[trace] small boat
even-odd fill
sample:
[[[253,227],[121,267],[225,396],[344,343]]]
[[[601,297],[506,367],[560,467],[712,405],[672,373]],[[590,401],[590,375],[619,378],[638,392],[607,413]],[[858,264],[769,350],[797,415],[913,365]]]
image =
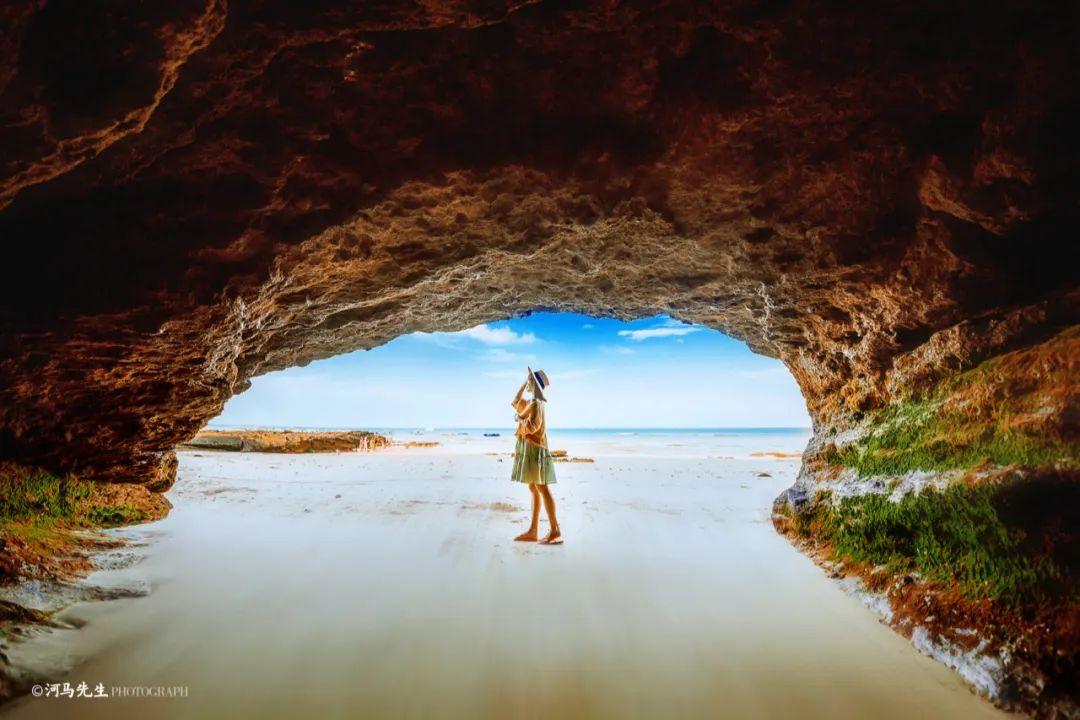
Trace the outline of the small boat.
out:
[[[499,437],[501,433],[483,433],[484,438],[485,437]]]

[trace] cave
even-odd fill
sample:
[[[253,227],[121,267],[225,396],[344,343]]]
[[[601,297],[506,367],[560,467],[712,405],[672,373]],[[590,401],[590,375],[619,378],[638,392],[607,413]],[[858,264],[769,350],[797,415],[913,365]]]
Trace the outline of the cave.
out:
[[[408,332],[452,331],[541,309],[627,319],[661,314],[721,331],[786,364],[805,396],[815,430],[797,484],[776,501],[776,523],[783,529],[830,489],[892,487],[915,474],[924,482],[1034,487],[1035,496],[1075,498],[1080,439],[1078,296],[1074,235],[1080,209],[1080,92],[1072,75],[1080,60],[1075,6],[1054,2],[796,3],[735,0],[712,3],[492,2],[361,3],[187,2],[156,4],[17,0],[0,9],[0,234],[5,240],[0,310],[0,459],[109,483],[139,484],[163,493],[176,478],[175,446],[193,435],[256,375],[383,343]],[[1027,708],[1075,707],[1076,595],[1052,604],[1061,645],[1051,667],[1018,661],[1011,701]],[[1075,554],[1075,517],[1050,517],[1057,546]]]

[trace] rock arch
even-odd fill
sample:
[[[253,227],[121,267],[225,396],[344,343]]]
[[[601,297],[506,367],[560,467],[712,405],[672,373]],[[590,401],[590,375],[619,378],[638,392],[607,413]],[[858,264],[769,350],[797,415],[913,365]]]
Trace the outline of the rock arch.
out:
[[[191,433],[253,374],[387,340],[401,332],[452,328],[547,306],[623,316],[658,310],[723,330],[786,362],[800,382],[817,426],[830,429],[888,400],[889,377],[927,381],[1076,321],[1070,235],[1077,210],[1074,140],[1065,131],[1077,117],[1072,26],[1051,4],[1023,3],[1004,9],[960,1],[926,8],[836,9],[825,4],[796,9],[757,3],[669,4],[656,8],[453,2],[374,9],[314,8],[304,11],[214,0],[159,10],[15,2],[4,14],[2,233],[6,240],[0,430],[4,455],[119,480],[168,484],[168,448]],[[962,20],[970,30],[959,42],[950,23]]]
[[[1077,442],[1077,281],[1073,237],[1080,208],[1076,24],[1066,3],[953,1],[849,8],[826,2],[623,3],[447,2],[342,5],[196,0],[167,6],[24,1],[0,10],[0,235],[5,242],[0,309],[0,453],[4,458],[104,480],[168,488],[176,471],[172,447],[195,432],[256,374],[379,343],[415,330],[453,330],[543,307],[628,317],[661,311],[724,331],[785,362],[803,389],[816,429],[798,489],[781,503],[800,505],[814,485],[837,474],[837,453],[874,433],[900,402],[946,394],[987,437],[1016,432],[1043,448],[1039,466],[1074,472]],[[958,397],[949,379],[986,363],[979,398]],[[1019,420],[999,428],[1001,407]],[[975,451],[953,464],[985,460]]]

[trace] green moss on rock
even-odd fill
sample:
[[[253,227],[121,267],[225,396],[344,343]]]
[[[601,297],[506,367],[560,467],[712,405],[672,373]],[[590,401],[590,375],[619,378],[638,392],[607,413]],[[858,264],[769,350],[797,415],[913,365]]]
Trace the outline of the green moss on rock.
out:
[[[91,508],[86,515],[88,521],[95,526],[108,527],[114,527],[145,522],[148,518],[147,513],[140,509],[127,505],[119,505],[117,506],[100,506]]]
[[[929,490],[908,495],[896,502],[883,495],[850,496],[834,504],[824,492],[793,518],[793,527],[798,535],[827,543],[838,560],[886,566],[893,572],[917,572],[926,580],[957,588],[963,597],[974,600],[989,599],[1006,606],[1017,607],[1078,598],[1077,579],[1073,574],[1078,566],[1076,529],[1080,526],[1080,486],[1074,478],[1056,478],[1002,485],[970,486],[959,484],[942,491]]]
[[[940,471],[970,468],[986,464],[1035,468],[1054,467],[1065,470],[1080,468],[1080,445],[1069,419],[1078,404],[1075,376],[1080,344],[1075,329],[1069,329],[1041,344],[987,360],[976,367],[952,377],[919,396],[898,401],[868,416],[866,435],[850,445],[826,450],[822,457],[829,464],[853,468],[860,476],[895,475],[917,470]]]
[[[25,566],[48,566],[54,558],[64,557],[84,539],[74,531],[139,523],[163,517],[170,506],[166,499],[140,486],[98,484],[70,476],[61,476],[11,463],[0,463],[0,582],[19,576]]]
[[[11,522],[34,521],[70,521],[80,517],[93,494],[93,484],[70,476],[60,477],[44,471],[17,472],[12,470],[0,471],[0,526]]]
[[[945,411],[941,398],[897,405],[885,409],[874,419],[874,428],[864,439],[840,449],[829,449],[824,459],[831,464],[850,467],[862,476],[903,474],[914,470],[939,471],[975,467],[985,463],[1006,466],[1038,467],[1060,463],[1069,468],[1077,467],[1078,452],[1075,444],[1054,441],[1007,428],[1008,422],[978,424],[961,413]]]

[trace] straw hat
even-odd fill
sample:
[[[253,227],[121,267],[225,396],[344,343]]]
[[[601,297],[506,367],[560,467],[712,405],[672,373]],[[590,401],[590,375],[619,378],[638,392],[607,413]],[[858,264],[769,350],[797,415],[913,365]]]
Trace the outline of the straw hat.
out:
[[[549,379],[545,372],[539,369],[535,370],[529,367],[529,371],[534,380],[535,385],[539,390],[538,394],[541,399],[545,399],[543,391],[549,386]]]

